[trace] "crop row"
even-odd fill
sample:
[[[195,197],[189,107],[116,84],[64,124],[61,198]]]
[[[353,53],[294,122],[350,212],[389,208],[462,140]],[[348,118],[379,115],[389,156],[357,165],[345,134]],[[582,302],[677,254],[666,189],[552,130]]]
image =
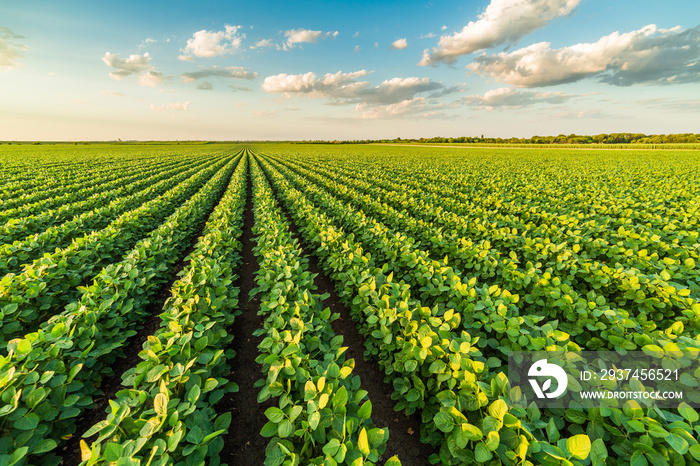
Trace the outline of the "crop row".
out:
[[[145,170],[150,168],[155,164],[151,163],[137,164],[132,167],[124,167],[124,171],[116,171],[110,167],[105,167],[94,173],[89,173],[93,170],[82,173],[76,182],[67,182],[52,189],[34,189],[20,196],[14,196],[5,201],[0,212],[0,219],[5,221],[43,212],[84,199],[93,194],[98,193],[107,188],[119,185],[121,179],[137,177]],[[159,162],[154,169],[169,164],[166,162]]]
[[[86,235],[91,232],[105,227],[123,213],[132,210],[166,191],[196,172],[211,161],[199,161],[183,166],[179,165],[171,170],[163,173],[157,173],[129,186],[122,187],[108,193],[106,197],[97,195],[81,203],[85,209],[91,209],[67,221],[50,227],[41,232],[27,235],[21,241],[7,242],[0,247],[0,277],[10,272],[17,273],[23,264],[30,263],[44,254],[68,246],[73,238]],[[18,224],[14,224],[12,232],[13,237],[19,235]],[[26,217],[22,220],[28,220],[41,217]],[[26,229],[21,234],[28,233]]]
[[[301,249],[291,235],[288,225],[276,203],[274,196],[257,163],[252,163],[255,211],[256,255],[260,264],[255,292],[261,295],[260,313],[265,317],[264,327],[256,333],[265,337],[259,345],[260,353],[258,360],[267,376],[256,385],[263,386],[258,398],[261,402],[277,397],[278,406],[268,408],[265,413],[269,421],[260,434],[271,439],[266,450],[265,465],[298,464],[349,465],[374,464],[386,447],[389,429],[375,428],[371,420],[372,405],[361,385],[359,376],[351,376],[354,365],[354,360],[345,360],[342,336],[336,336],[329,323],[337,317],[329,309],[323,309],[321,303],[325,297],[314,293],[314,276],[308,270],[308,260],[302,257]],[[392,458],[385,464],[400,465],[397,458]]]
[[[438,229],[431,223],[411,216],[416,210],[408,212],[377,201],[377,197],[387,194],[375,191],[371,194],[359,193],[347,184],[342,185],[306,172],[306,176],[348,202],[371,212],[406,237],[404,242],[415,243],[410,235],[431,248],[431,256],[438,261],[443,257],[456,267],[486,282],[497,283],[515,293],[521,293],[520,308],[536,306],[544,308],[546,314],[553,308],[557,314],[563,313],[576,325],[566,330],[578,336],[577,340],[591,349],[605,347],[607,337],[602,340],[597,335],[606,327],[592,329],[580,335],[577,329],[587,324],[598,325],[599,317],[609,315],[627,317],[634,316],[637,324],[621,334],[617,331],[612,334],[612,347],[635,349],[625,342],[628,332],[644,333],[656,327],[656,322],[667,327],[679,320],[686,323],[690,331],[696,325],[700,304],[690,293],[690,289],[683,289],[676,284],[671,285],[661,277],[645,277],[624,273],[613,273],[612,269],[592,267],[583,260],[571,259],[576,264],[571,267],[585,285],[574,286],[577,277],[562,272],[567,256],[559,255],[556,259],[556,264],[543,270],[537,265],[519,257],[527,247],[504,256],[492,248],[488,240],[476,243],[462,236],[458,230]],[[604,289],[587,283],[594,280],[609,284]],[[678,274],[691,271],[683,269]]]
[[[226,346],[233,337],[225,330],[233,324],[237,311],[239,289],[232,285],[237,276],[236,270],[240,262],[241,236],[247,172],[247,164],[245,156],[234,172],[225,194],[208,220],[203,233],[192,253],[186,259],[189,263],[171,289],[172,296],[164,304],[161,327],[144,342],[143,349],[139,354],[142,361],[122,376],[124,386],[129,387],[116,393],[116,398],[110,401],[110,410],[106,419],[97,423],[84,434],[85,438],[100,434],[90,445],[81,441],[83,465],[119,463],[125,465],[148,463],[152,466],[171,464],[194,465],[202,462],[214,466],[219,464],[218,453],[224,444],[220,436],[226,431],[231,419],[230,412],[217,416],[213,407],[226,391],[237,391],[236,385],[225,378],[228,374],[227,356],[221,348]]]
[[[373,267],[373,258],[365,254],[353,235],[347,235],[337,229],[326,215],[292,186],[270,165],[262,163],[309,243],[320,257],[352,311],[370,346],[368,353],[377,358],[394,386],[394,396],[405,410],[420,410],[423,421],[423,437],[441,450],[437,460],[447,464],[465,462],[487,463],[496,455],[504,464],[527,463],[557,464],[563,461],[601,463],[612,449],[621,462],[643,457],[655,463],[692,460],[698,443],[692,428],[693,416],[689,411],[605,408],[586,412],[574,410],[547,410],[543,413],[532,406],[522,407],[509,389],[504,375],[490,370],[502,364],[495,358],[488,358],[479,350],[477,332],[492,334],[498,329],[466,323],[460,333],[461,315],[448,308],[441,310],[421,306],[421,302],[411,298],[411,286],[400,279],[397,283],[381,269]],[[672,349],[698,348],[698,341],[656,331],[646,335],[639,335],[636,341],[641,347]],[[549,325],[542,325],[543,349],[577,349],[568,342],[568,336]],[[480,311],[494,318],[504,304],[495,298]],[[506,327],[516,324],[508,334],[529,334],[509,318],[505,323]],[[421,292],[445,292],[428,279]],[[571,437],[559,438],[566,432]]]
[[[51,453],[63,439],[75,432],[75,418],[93,405],[93,397],[101,392],[100,382],[104,376],[112,375],[111,365],[120,355],[125,341],[136,333],[134,329],[145,314],[156,293],[169,280],[171,268],[181,259],[187,247],[227,186],[239,156],[219,169],[193,196],[186,200],[158,227],[138,243],[122,261],[106,266],[65,310],[41,325],[38,331],[10,341],[7,346],[8,356],[0,356],[0,454],[5,461],[12,457],[19,465],[38,461],[42,464],[57,464],[59,459]]]
[[[193,163],[180,163],[165,167],[149,167],[149,169],[136,170],[135,173],[120,177],[110,182],[95,186],[73,196],[74,201],[63,202],[53,209],[43,209],[35,214],[21,215],[13,215],[0,229],[0,243],[12,243],[40,232],[51,226],[60,224],[83,212],[88,211],[117,199],[138,192],[156,181],[183,169]],[[68,186],[66,190],[71,192],[72,188]]]
[[[123,214],[105,228],[77,239],[68,247],[45,256],[24,267],[20,275],[9,274],[0,280],[0,341],[4,342],[35,329],[44,320],[62,310],[65,305],[74,300],[84,291],[80,287],[88,283],[102,268],[116,261],[127,252],[142,238],[159,225],[185,201],[197,191],[229,161],[228,157],[200,170],[185,172],[189,177],[163,194],[147,202],[136,209]]]

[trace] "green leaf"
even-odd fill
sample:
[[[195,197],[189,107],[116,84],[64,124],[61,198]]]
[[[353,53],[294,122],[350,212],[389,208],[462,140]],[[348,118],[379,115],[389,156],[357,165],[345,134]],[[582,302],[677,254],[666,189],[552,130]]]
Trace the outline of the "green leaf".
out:
[[[310,415],[308,419],[311,430],[316,430],[320,422],[321,418],[320,412],[319,411],[315,411]]]
[[[272,422],[276,424],[280,424],[285,417],[285,413],[280,409],[276,407],[269,407],[265,412],[266,417]]]
[[[219,436],[225,432],[225,430],[218,430],[204,437],[200,443],[202,444],[206,444],[207,443],[213,439]]]
[[[35,408],[38,404],[45,399],[49,392],[45,388],[41,387],[34,390],[27,398],[26,402],[28,407],[31,409]]]
[[[284,420],[283,422],[279,424],[278,429],[277,431],[280,438],[286,438],[290,436],[294,433],[294,426],[292,422],[288,420]]]
[[[642,451],[636,450],[638,451],[634,451],[631,457],[630,462],[630,466],[647,466],[648,462],[644,455]]]
[[[123,445],[115,443],[108,443],[105,449],[104,455],[104,459],[109,462],[117,462],[122,455],[123,449]]]
[[[694,445],[689,448],[690,455],[691,454],[695,460],[700,461],[700,445]]]
[[[25,415],[14,421],[12,425],[16,428],[20,430],[24,430],[26,431],[35,429],[39,425],[40,419],[38,415],[34,413],[30,413]]]
[[[667,461],[662,454],[656,451],[652,452],[654,453],[645,453],[645,455],[653,466],[669,466],[668,462]]]
[[[683,438],[675,434],[671,433],[666,437],[666,443],[672,447],[676,451],[683,456],[687,451],[688,453],[689,446],[688,442]]]
[[[35,447],[32,452],[34,454],[40,454],[45,453],[54,449],[57,447],[56,441],[52,439],[45,439]]]
[[[447,433],[451,432],[454,428],[454,422],[452,416],[446,412],[440,411],[434,416],[433,420],[437,428],[441,431]]]
[[[193,404],[199,399],[201,392],[199,385],[194,385],[188,392],[187,397],[188,401]]]
[[[486,447],[491,451],[496,451],[500,443],[500,436],[498,432],[493,431],[488,433],[485,443]]]
[[[582,460],[588,457],[591,450],[592,445],[590,439],[587,435],[583,434],[579,434],[569,438],[566,443],[567,448],[570,454],[576,458]]]
[[[373,428],[368,431],[368,439],[371,447],[377,448],[381,445],[385,444],[389,437],[388,429]]]
[[[265,424],[261,430],[260,435],[263,437],[268,438],[277,435],[278,427],[278,423],[275,423],[271,421],[270,421]]]
[[[155,433],[160,427],[160,419],[154,417],[148,420],[141,429],[139,433],[140,437],[149,437]]]
[[[694,408],[693,408],[684,402],[682,402],[678,407],[679,414],[688,421],[692,423],[697,422],[700,417]]]
[[[327,442],[325,446],[321,450],[327,455],[332,457],[336,455],[340,446],[340,443],[338,439],[334,438],[331,439],[331,440]]]
[[[19,448],[13,452],[10,458],[10,464],[15,464],[18,462],[27,455],[28,451],[28,447],[24,446]]]
[[[593,441],[591,446],[590,459],[593,466],[600,466],[605,464],[605,461],[608,457],[608,453],[607,449],[603,440],[599,438]]]
[[[88,438],[95,434],[99,432],[108,426],[109,426],[109,421],[106,420],[102,420],[97,423],[87,430],[83,435],[84,438]]]
[[[476,446],[474,453],[476,461],[480,463],[484,463],[488,461],[493,457],[493,453],[489,450],[483,442],[479,442]]]
[[[545,428],[549,442],[554,444],[560,437],[559,429],[557,428],[555,423],[554,418],[550,418],[550,419]]]
[[[472,441],[478,441],[482,439],[484,434],[477,426],[468,423],[464,423],[460,426],[462,426],[462,430],[468,439]]]
[[[361,407],[358,411],[357,415],[361,420],[368,419],[371,417],[372,408],[372,404],[370,400],[367,400]]]
[[[339,390],[335,393],[332,400],[332,404],[335,409],[340,406],[344,406],[348,400],[347,390],[345,386],[341,386]]]

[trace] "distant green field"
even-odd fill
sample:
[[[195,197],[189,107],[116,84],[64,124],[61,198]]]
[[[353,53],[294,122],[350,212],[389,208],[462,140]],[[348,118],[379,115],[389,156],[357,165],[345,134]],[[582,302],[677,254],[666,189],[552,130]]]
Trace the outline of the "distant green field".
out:
[[[229,344],[236,335],[241,273],[253,273],[241,259],[252,247],[243,244],[244,218],[253,218],[255,276],[261,319],[258,364],[245,362],[260,378],[254,398],[268,403],[261,435],[270,439],[266,453],[269,464],[400,464],[383,456],[393,425],[372,415],[372,403],[340,346],[357,345],[377,364],[396,410],[419,416],[422,439],[434,449],[434,464],[655,464],[696,464],[700,459],[698,415],[694,408],[662,409],[619,404],[587,410],[521,407],[519,394],[507,387],[508,356],[516,351],[639,351],[656,349],[700,352],[700,150],[663,150],[650,147],[433,147],[428,145],[252,144],[114,144],[0,145],[0,464],[59,464],[64,447],[99,399],[109,392],[109,407],[77,448],[85,464],[109,464],[126,457],[147,463],[155,450],[161,464],[220,463],[228,450],[242,447],[223,443],[232,414],[217,411],[217,403],[226,393],[235,398],[239,374],[231,374]],[[324,305],[305,255],[312,254],[362,335],[361,341],[339,340],[330,323],[335,319]],[[110,392],[104,381],[121,374],[125,390]],[[150,321],[153,334],[136,333]],[[697,387],[700,372],[685,380]]]

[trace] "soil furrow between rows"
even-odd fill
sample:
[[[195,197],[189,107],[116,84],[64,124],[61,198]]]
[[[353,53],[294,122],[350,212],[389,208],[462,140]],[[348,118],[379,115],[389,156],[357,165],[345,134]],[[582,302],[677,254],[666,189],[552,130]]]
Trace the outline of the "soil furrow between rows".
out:
[[[391,397],[392,388],[384,382],[384,374],[375,361],[364,359],[364,340],[351,317],[349,309],[341,300],[336,292],[332,281],[322,270],[315,255],[309,254],[302,236],[288,211],[276,193],[279,205],[289,223],[293,235],[299,240],[304,256],[309,259],[309,271],[317,275],[313,281],[317,287],[316,293],[330,295],[324,302],[324,307],[329,307],[333,313],[338,313],[341,317],[332,322],[332,327],[337,335],[342,335],[344,340],[343,345],[348,347],[346,354],[349,359],[355,359],[355,368],[352,373],[360,376],[363,389],[367,391],[372,402],[372,419],[377,427],[389,427],[390,436],[386,451],[383,456],[385,460],[397,454],[403,466],[422,466],[430,463],[429,458],[434,451],[429,445],[420,442],[420,419],[418,414],[408,416],[394,410],[396,403]]]

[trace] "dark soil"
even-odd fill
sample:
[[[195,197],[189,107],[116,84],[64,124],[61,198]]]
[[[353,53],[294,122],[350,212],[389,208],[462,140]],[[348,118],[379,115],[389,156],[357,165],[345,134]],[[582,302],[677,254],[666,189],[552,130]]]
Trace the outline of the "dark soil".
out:
[[[217,201],[213,205],[197,229],[198,233],[193,237],[192,241],[179,260],[170,270],[171,276],[168,282],[161,286],[157,293],[150,301],[146,308],[142,326],[137,329],[137,333],[126,341],[123,348],[124,356],[118,358],[111,366],[114,375],[102,378],[101,385],[105,389],[102,394],[94,398],[95,406],[91,409],[85,412],[78,418],[76,432],[60,449],[63,459],[59,466],[67,466],[78,465],[81,461],[80,449],[79,444],[83,434],[95,424],[105,419],[110,400],[115,398],[117,392],[125,388],[121,383],[122,374],[140,362],[138,354],[143,348],[143,344],[147,341],[148,336],[153,335],[161,325],[160,315],[166,300],[171,296],[171,289],[174,282],[178,279],[178,275],[190,262],[185,260],[196,247],[199,238],[203,232],[207,219],[215,209]]]
[[[263,318],[257,315],[260,305],[259,296],[250,297],[250,292],[256,286],[255,277],[259,267],[253,251],[254,244],[252,228],[254,221],[252,195],[252,179],[248,176],[247,194],[242,239],[242,263],[238,269],[239,277],[234,286],[240,287],[239,304],[241,312],[228,332],[235,336],[229,348],[235,350],[236,354],[229,362],[231,369],[229,380],[238,383],[239,391],[225,396],[216,406],[217,413],[232,412],[232,422],[228,432],[224,437],[224,447],[220,454],[221,461],[231,466],[258,465],[263,463],[268,440],[260,435],[260,431],[267,421],[264,412],[273,402],[258,403],[257,398],[260,389],[254,386],[255,382],[262,378],[261,366],[254,361],[259,354],[257,346],[263,338],[253,336],[254,331],[263,327]]]
[[[348,347],[346,354],[347,358],[356,360],[353,374],[360,376],[362,383],[361,387],[368,392],[368,396],[372,403],[372,420],[377,427],[389,427],[390,437],[380,463],[397,454],[404,466],[422,466],[430,464],[429,457],[435,452],[431,446],[420,442],[420,429],[421,421],[418,413],[410,416],[395,411],[395,401],[391,399],[392,387],[384,382],[384,374],[375,360],[364,360],[364,340],[351,317],[349,309],[340,299],[336,292],[332,281],[319,266],[316,256],[308,253],[304,247],[303,238],[284,205],[277,197],[279,205],[289,222],[293,235],[301,241],[304,256],[309,259],[309,270],[317,275],[314,280],[318,293],[330,295],[322,304],[341,316],[332,323],[333,331],[344,338],[344,346]],[[229,463],[232,464],[254,464],[252,463]]]

